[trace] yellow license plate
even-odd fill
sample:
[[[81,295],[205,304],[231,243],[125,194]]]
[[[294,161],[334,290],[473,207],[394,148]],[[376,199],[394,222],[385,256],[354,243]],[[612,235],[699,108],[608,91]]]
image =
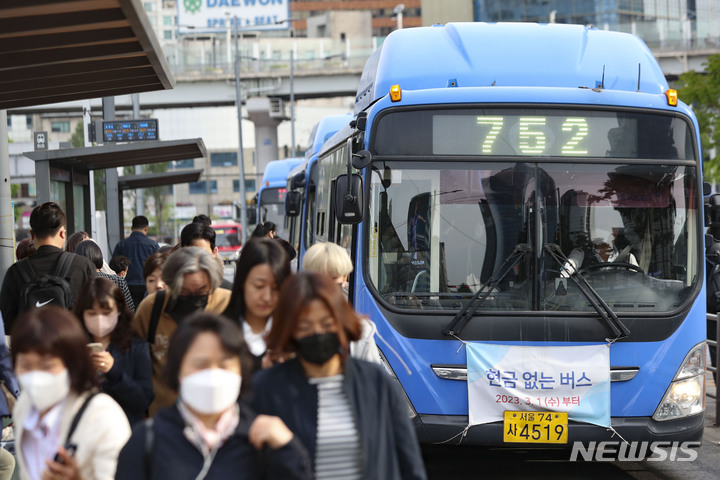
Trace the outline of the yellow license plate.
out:
[[[566,412],[536,412],[504,411],[504,442],[513,443],[567,443],[567,435],[568,421]]]

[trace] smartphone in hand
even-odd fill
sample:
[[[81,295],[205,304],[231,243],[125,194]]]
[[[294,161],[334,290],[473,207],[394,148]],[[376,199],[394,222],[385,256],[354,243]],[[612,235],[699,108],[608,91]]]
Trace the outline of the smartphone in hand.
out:
[[[65,449],[69,455],[74,456],[75,453],[77,449],[77,445],[75,444],[68,444],[64,446]],[[54,457],[54,461],[62,464],[63,462],[60,456],[59,451]]]
[[[96,342],[98,343],[91,343],[87,344],[87,348],[89,349],[91,353],[99,353],[104,351],[104,347],[103,347],[102,343]]]

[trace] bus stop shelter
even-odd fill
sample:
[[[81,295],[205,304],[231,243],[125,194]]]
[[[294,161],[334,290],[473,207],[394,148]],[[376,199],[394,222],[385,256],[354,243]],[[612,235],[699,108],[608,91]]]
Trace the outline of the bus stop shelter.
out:
[[[174,88],[175,81],[140,0],[3,0],[0,4],[0,122],[0,177],[9,178],[9,159],[6,114],[8,109],[86,99],[97,98]],[[45,172],[38,174],[44,186],[38,185],[38,200],[50,199],[51,171],[64,179],[63,184],[73,190],[77,182],[82,193],[71,197],[73,228],[77,210],[78,224],[87,225],[88,212],[85,201],[88,168],[49,167],[56,160],[49,157],[39,163],[46,162]],[[0,269],[4,273],[13,261],[13,215],[9,182],[0,184],[0,248]],[[107,229],[119,237],[120,209]],[[183,152],[181,159],[204,156],[204,146],[202,154]],[[116,185],[108,196],[119,194]]]
[[[203,140],[197,138],[188,140],[156,141],[106,145],[95,147],[25,152],[25,156],[35,161],[37,192],[37,202],[56,201],[64,210],[67,217],[67,229],[70,234],[76,231],[89,231],[91,223],[89,171],[95,170],[190,159],[205,157],[207,153]],[[180,172],[167,172],[158,174],[138,175],[120,177],[106,176],[108,232],[108,245],[115,245],[121,238],[123,226],[122,190],[190,182],[198,180],[203,170],[188,170]]]

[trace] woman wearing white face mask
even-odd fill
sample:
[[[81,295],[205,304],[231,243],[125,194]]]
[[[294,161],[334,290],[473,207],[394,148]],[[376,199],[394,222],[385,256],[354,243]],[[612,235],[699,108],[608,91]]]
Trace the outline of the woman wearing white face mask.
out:
[[[92,345],[91,356],[95,368],[100,378],[101,390],[111,396],[124,410],[130,423],[134,424],[145,418],[145,414],[154,397],[152,379],[152,365],[148,346],[145,340],[139,338],[131,326],[132,316],[127,306],[123,292],[114,282],[102,277],[88,279],[75,303],[74,312],[83,325],[88,334],[88,341],[102,346]]]
[[[101,480],[112,479],[115,473],[118,453],[130,435],[130,427],[121,409],[113,399],[102,393],[93,395],[97,376],[86,347],[87,336],[77,319],[69,312],[57,307],[43,307],[29,311],[17,319],[12,330],[12,356],[21,391],[13,413],[20,478],[34,480]],[[76,428],[70,428],[77,418]]]
[[[245,479],[310,479],[310,461],[303,447],[278,417],[257,416],[239,400],[241,392],[247,390],[252,368],[252,361],[239,327],[223,317],[208,313],[196,313],[179,325],[170,342],[164,374],[166,385],[178,394],[178,400],[173,406],[160,409],[153,419],[145,422],[134,430],[131,438],[120,454],[116,479],[123,480],[163,479],[188,480],[240,478]]]

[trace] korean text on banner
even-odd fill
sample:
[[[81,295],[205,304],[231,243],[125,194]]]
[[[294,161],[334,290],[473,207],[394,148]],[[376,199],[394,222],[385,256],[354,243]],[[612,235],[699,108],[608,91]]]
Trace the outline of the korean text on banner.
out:
[[[597,345],[561,347],[517,346],[476,343],[467,343],[469,423],[474,425],[503,420],[503,412],[507,410],[520,411],[544,411],[567,412],[570,420],[595,424],[610,428],[610,376],[609,345]]]

